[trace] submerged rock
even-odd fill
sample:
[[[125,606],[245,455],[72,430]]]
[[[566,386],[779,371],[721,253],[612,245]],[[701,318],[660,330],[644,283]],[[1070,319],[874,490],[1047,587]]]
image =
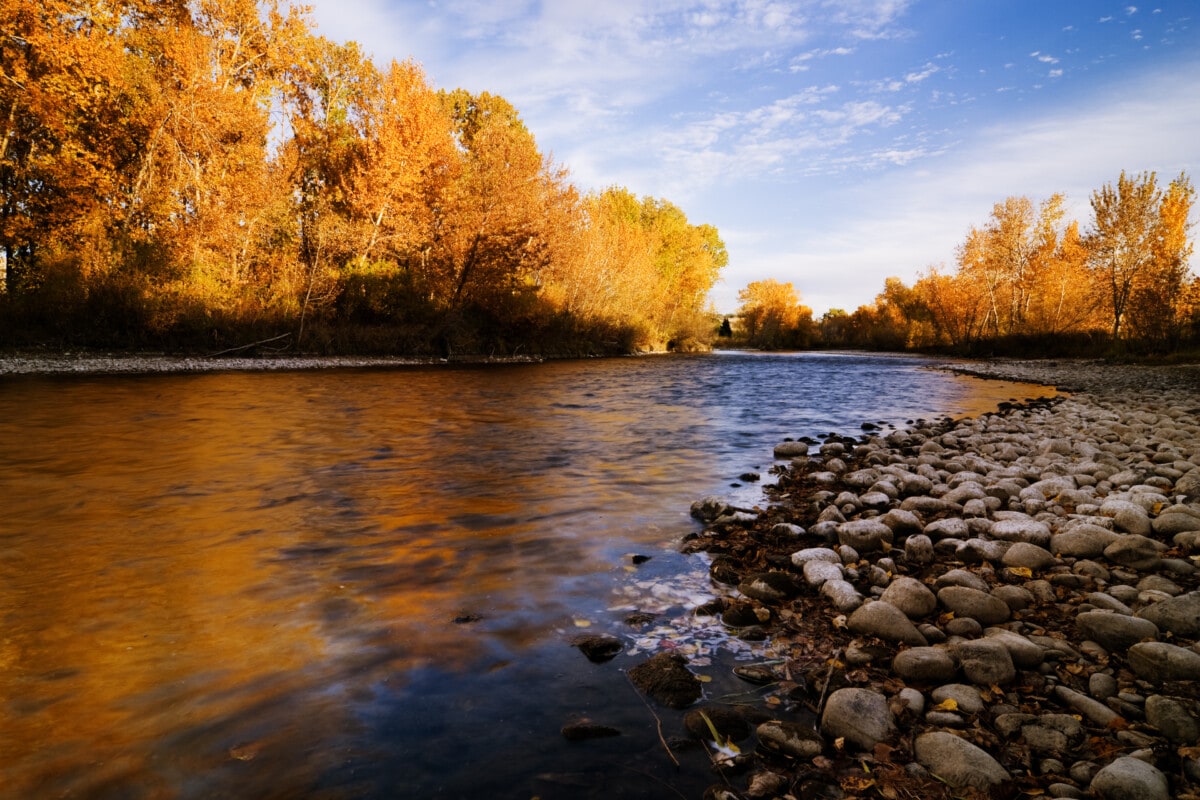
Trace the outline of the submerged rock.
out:
[[[630,679],[638,689],[662,705],[671,708],[679,709],[686,708],[702,696],[702,684],[695,674],[687,669],[687,660],[682,656],[671,653],[660,653],[631,669],[628,674]]]

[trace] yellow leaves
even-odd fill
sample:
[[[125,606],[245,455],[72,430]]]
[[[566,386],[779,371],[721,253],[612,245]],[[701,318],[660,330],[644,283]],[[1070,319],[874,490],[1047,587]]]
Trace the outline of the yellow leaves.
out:
[[[1033,574],[1031,569],[1027,567],[1009,567],[1007,571],[1014,575],[1025,578],[1031,578]]]
[[[956,700],[952,698],[947,698],[930,709],[932,711],[943,711],[952,712],[958,710],[958,704]]]

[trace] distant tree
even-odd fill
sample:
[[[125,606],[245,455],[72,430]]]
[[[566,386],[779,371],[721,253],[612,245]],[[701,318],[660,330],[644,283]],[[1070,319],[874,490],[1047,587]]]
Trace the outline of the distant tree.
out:
[[[801,304],[799,295],[792,284],[769,279],[750,283],[739,294],[740,305],[739,314],[748,343],[754,346],[769,349],[807,347],[811,342],[814,331],[811,309]]]

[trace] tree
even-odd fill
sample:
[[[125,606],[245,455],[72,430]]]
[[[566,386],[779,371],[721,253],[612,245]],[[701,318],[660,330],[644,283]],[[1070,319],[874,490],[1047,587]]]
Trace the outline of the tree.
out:
[[[811,309],[801,304],[799,294],[791,283],[783,283],[773,279],[752,282],[739,292],[740,307],[738,312],[742,322],[742,327],[749,344],[766,349],[806,347],[811,341],[814,329]]]
[[[1120,341],[1131,305],[1140,292],[1146,300],[1156,296],[1163,300],[1178,285],[1177,279],[1186,273],[1185,265],[1191,250],[1187,237],[1187,217],[1194,191],[1183,173],[1168,188],[1166,195],[1158,188],[1156,174],[1152,171],[1128,176],[1123,170],[1116,185],[1108,184],[1092,194],[1093,221],[1087,236],[1090,266],[1111,319],[1111,336],[1114,342]]]
[[[1188,260],[1192,253],[1192,244],[1188,238],[1190,210],[1194,199],[1194,190],[1186,176],[1182,175],[1169,185],[1158,206],[1150,238],[1151,257],[1140,280],[1135,281],[1129,300],[1128,315],[1130,326],[1138,337],[1157,348],[1168,348],[1177,346],[1190,317]]]

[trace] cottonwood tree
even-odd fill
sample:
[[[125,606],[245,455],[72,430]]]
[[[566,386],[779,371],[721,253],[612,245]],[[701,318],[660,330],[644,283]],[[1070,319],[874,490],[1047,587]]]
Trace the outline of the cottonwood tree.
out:
[[[752,282],[739,292],[740,305],[738,315],[748,343],[766,349],[807,346],[811,341],[814,330],[811,308],[802,305],[799,294],[791,282],[785,283],[772,279]]]
[[[1194,193],[1187,176],[1182,174],[1169,186],[1166,195],[1159,189],[1155,171],[1131,175],[1122,172],[1115,185],[1107,184],[1092,194],[1093,221],[1087,236],[1089,263],[1111,321],[1111,336],[1114,342],[1120,341],[1131,305],[1139,294],[1148,301],[1155,296],[1165,303],[1190,252],[1187,236],[1187,214]],[[1172,317],[1175,309],[1168,303]]]

